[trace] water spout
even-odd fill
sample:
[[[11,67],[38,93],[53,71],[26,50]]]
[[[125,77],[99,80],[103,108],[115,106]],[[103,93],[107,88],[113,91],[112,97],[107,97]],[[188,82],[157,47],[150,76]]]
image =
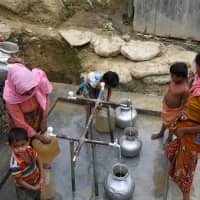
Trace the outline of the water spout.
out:
[[[118,143],[118,139],[115,139],[114,143],[109,143],[109,146],[116,147],[118,149],[119,153],[119,159],[121,163],[121,147]]]
[[[76,99],[78,97],[74,96],[74,92],[73,91],[69,91],[68,93],[68,97],[66,98],[71,99]]]
[[[114,146],[112,147],[120,148],[120,144],[119,146],[117,139],[113,142],[115,143],[109,143],[109,146]]]

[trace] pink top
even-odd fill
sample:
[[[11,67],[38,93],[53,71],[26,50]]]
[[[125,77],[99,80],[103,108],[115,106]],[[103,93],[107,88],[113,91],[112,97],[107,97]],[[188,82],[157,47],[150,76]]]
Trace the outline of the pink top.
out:
[[[23,65],[24,64],[16,63],[9,66],[7,80],[6,79],[3,95],[3,97],[6,102],[8,113],[10,117],[10,127],[20,127],[25,129],[28,133],[29,137],[35,136],[36,132],[25,120],[25,114],[28,113],[33,112],[38,110],[38,108],[42,108],[43,112],[43,117],[47,116],[49,109],[49,100],[48,95],[52,90],[52,86],[47,77],[44,71],[40,69],[35,68],[35,69],[30,70]],[[32,89],[34,89],[30,95],[24,95],[24,93]]]
[[[12,127],[19,127],[23,128],[28,132],[28,136],[31,137],[33,137],[36,133],[36,131],[27,123],[26,122],[24,118],[24,114],[30,112],[34,111],[35,110],[40,106],[37,101],[35,97],[32,97],[26,101],[19,104],[12,104],[8,103],[6,104],[7,110],[9,114],[11,117],[11,123],[10,123]],[[47,97],[46,105],[46,109],[44,110],[43,115],[45,117],[47,117],[49,110],[49,98]]]

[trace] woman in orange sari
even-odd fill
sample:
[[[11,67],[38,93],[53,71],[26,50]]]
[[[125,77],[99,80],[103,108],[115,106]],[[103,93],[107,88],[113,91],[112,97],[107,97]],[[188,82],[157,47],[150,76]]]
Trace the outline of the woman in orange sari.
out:
[[[190,190],[192,185],[194,173],[196,168],[198,157],[198,153],[200,153],[200,53],[195,57],[196,70],[192,86],[190,90],[190,94],[187,101],[185,110],[184,117],[183,116],[174,123],[171,127],[177,138],[171,142],[166,145],[166,154],[168,159],[170,163],[169,174],[173,180],[177,183],[181,190],[183,194],[183,200],[190,200]]]

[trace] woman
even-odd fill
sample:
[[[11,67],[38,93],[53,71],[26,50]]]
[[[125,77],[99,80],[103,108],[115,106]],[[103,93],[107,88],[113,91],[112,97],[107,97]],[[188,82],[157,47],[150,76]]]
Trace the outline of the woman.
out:
[[[46,123],[46,119],[48,114],[49,108],[49,99],[48,95],[52,90],[52,85],[48,80],[45,73],[39,69],[33,69],[32,71],[27,68],[22,64],[16,63],[18,64],[13,64],[9,66],[7,79],[5,82],[5,86],[3,94],[3,97],[6,102],[7,114],[8,112],[9,126],[11,128],[16,127],[20,127],[25,129],[28,133],[29,138],[35,138],[39,139],[42,143],[50,143],[49,139],[43,135],[47,128]]]
[[[196,71],[194,79],[186,105],[184,116],[180,119],[179,119],[172,125],[172,129],[177,137],[175,140],[167,144],[166,149],[166,154],[170,162],[169,174],[172,178],[179,186],[183,194],[183,200],[190,200],[190,190],[192,185],[193,177],[197,163],[198,157],[198,153],[200,153],[200,94],[200,53],[196,56],[195,61],[196,67]]]

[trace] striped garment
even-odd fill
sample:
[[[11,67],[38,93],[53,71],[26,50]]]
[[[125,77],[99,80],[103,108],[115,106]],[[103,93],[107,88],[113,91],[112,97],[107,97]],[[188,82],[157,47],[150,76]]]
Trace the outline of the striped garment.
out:
[[[17,180],[17,179],[21,178],[27,183],[31,185],[36,185],[39,181],[40,177],[40,173],[39,168],[36,162],[37,154],[37,153],[33,148],[29,146],[26,151],[30,157],[31,163],[26,163],[24,159],[18,155],[17,155],[13,153],[12,154],[10,162],[10,170],[16,184],[16,186],[21,188],[24,189],[21,185],[16,182]]]

